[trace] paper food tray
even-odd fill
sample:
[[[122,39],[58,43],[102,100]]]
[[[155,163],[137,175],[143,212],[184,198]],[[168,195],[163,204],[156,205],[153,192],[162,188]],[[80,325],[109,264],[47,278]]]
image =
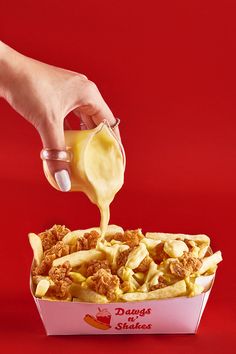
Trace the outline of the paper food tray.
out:
[[[33,294],[32,283],[30,282],[31,291],[33,296],[46,331],[47,335],[88,335],[93,334],[97,335],[102,334],[149,334],[196,333],[205,307],[214,281],[214,275],[209,276],[201,276],[198,280],[198,284],[204,285],[204,293],[193,297],[181,297],[159,300],[128,302],[118,302],[114,303],[100,304],[81,302],[53,301],[36,298]]]

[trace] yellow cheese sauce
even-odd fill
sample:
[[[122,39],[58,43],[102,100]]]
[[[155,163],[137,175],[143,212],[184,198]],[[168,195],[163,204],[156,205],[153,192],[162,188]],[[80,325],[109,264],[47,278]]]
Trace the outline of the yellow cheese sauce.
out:
[[[106,123],[102,123],[94,129],[78,131],[76,130],[69,130],[65,131],[65,139],[67,148],[71,151],[72,158],[70,166],[71,170],[71,191],[80,191],[85,193],[92,203],[96,204],[100,210],[101,218],[100,226],[101,230],[101,237],[105,234],[110,218],[110,204],[113,200],[116,194],[121,188],[124,182],[125,156],[123,147],[116,139],[111,130]],[[44,162],[44,171],[50,183],[55,187],[55,181],[52,181],[46,170],[46,165]]]

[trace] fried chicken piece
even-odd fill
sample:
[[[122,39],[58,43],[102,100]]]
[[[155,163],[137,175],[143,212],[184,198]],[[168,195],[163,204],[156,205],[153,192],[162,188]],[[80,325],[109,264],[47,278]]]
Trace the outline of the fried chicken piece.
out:
[[[149,256],[146,256],[142,261],[137,268],[134,269],[134,272],[140,272],[144,273],[148,271],[150,264],[152,260]]]
[[[82,238],[77,240],[76,246],[72,245],[70,251],[71,253],[77,251],[84,250],[88,250],[94,248],[96,248],[97,242],[100,236],[98,232],[94,230],[90,231],[92,232],[87,233],[86,232]]]
[[[179,278],[184,278],[191,275],[192,273],[197,272],[200,268],[202,264],[202,261],[197,258],[192,256],[191,253],[185,252],[184,252],[183,256],[176,260],[177,261],[172,261],[169,266],[170,272],[174,275]]]
[[[125,250],[119,253],[117,257],[117,269],[118,269],[126,264],[129,254],[132,250],[131,248],[126,250]]]
[[[132,248],[139,245],[140,242],[143,237],[144,239],[144,237],[140,231],[139,229],[135,230],[128,230],[124,232],[124,242]]]
[[[105,239],[109,242],[112,240],[121,241],[119,242],[124,242],[124,234],[120,232],[118,232],[112,235],[106,236]]]
[[[96,273],[99,269],[104,269],[108,271],[109,272],[111,272],[109,265],[109,264],[108,260],[91,260],[91,261],[87,263],[86,276],[87,277],[91,276]]]
[[[199,270],[202,264],[202,261],[199,259],[191,255],[191,253],[186,252],[185,251],[183,255],[180,259],[183,264],[183,266],[187,269],[192,273],[193,273]]]
[[[32,274],[35,275],[48,275],[48,271],[49,271],[52,265],[52,262],[56,259],[56,255],[54,254],[50,255],[46,255],[39,266],[37,266],[32,270]]]
[[[164,260],[170,257],[168,255],[164,250],[164,243],[160,243],[156,245],[154,251],[153,260],[158,264],[159,264]]]
[[[64,244],[63,241],[58,241],[57,243],[48,250],[44,252],[44,255],[51,255],[55,254],[56,258],[60,258],[61,257],[69,254],[70,249],[69,245]]]
[[[62,241],[58,241],[56,244],[49,249],[44,252],[44,257],[40,265],[35,267],[32,272],[34,276],[35,275],[47,275],[51,267],[53,262],[55,259],[69,254],[69,246],[64,244]]]
[[[102,295],[105,295],[108,299],[108,300],[112,301],[116,300],[116,295],[115,290],[119,288],[120,281],[117,275],[112,275],[111,273],[104,269],[99,269],[91,278],[90,286],[93,290]]]
[[[59,299],[67,299],[70,295],[70,291],[69,291],[72,281],[68,278],[67,278],[64,280],[59,281],[50,288],[49,287],[49,291],[47,294],[48,296],[55,297]]]
[[[126,250],[119,253],[117,259],[117,269],[118,269],[126,264],[129,254],[132,250],[132,248],[130,248]],[[151,258],[147,256],[148,257],[145,257],[138,267],[134,269],[134,272],[144,272],[148,271],[150,263],[152,259]]]
[[[189,271],[183,267],[182,263],[177,260],[170,263],[169,267],[171,274],[172,274],[179,278],[184,278],[189,275],[190,275]]]
[[[64,280],[67,277],[69,277],[69,273],[72,269],[70,266],[70,265],[69,261],[67,261],[62,264],[63,265],[54,266],[51,268],[48,274],[54,283],[60,280]]]
[[[132,248],[139,245],[139,244],[141,240],[144,236],[140,231],[139,229],[135,230],[128,230],[123,233],[115,233],[114,235],[110,235],[105,239],[108,241],[114,240],[126,243],[128,245]]]
[[[54,246],[57,242],[62,240],[62,239],[70,230],[63,225],[54,225],[52,228],[43,232],[38,235],[41,239],[44,252],[45,251],[49,250],[52,246]]]
[[[44,277],[40,275],[34,275],[33,277],[32,275],[32,280],[33,284],[37,284],[36,285],[38,284],[40,280],[44,279]]]
[[[159,276],[158,280],[158,284],[154,285],[150,287],[149,291],[151,291],[163,288],[167,286],[168,285],[169,285],[166,280],[163,276]]]
[[[70,286],[72,283],[72,281],[69,276],[69,273],[72,269],[69,262],[68,261],[64,263],[63,264],[56,267],[52,267],[49,272],[49,276],[55,284],[50,288],[50,296],[53,296],[58,298],[63,299],[67,298],[69,294],[69,290]]]

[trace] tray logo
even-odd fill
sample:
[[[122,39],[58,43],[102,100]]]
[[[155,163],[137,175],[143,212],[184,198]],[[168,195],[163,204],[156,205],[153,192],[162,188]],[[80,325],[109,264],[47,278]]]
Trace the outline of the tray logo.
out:
[[[148,330],[152,328],[152,323],[145,320],[150,316],[151,312],[151,308],[128,308],[116,307],[115,310],[114,315],[118,321],[114,325],[114,329],[118,331],[123,330]],[[112,316],[110,312],[106,308],[102,309],[99,307],[97,312],[95,316],[88,314],[84,315],[84,321],[89,325],[97,329],[103,330],[107,330],[111,328],[111,320]]]
[[[98,311],[95,317],[89,314],[86,314],[84,318],[84,321],[91,326],[98,329],[103,330],[107,330],[111,328],[110,321],[111,323],[111,313],[107,310],[98,308]]]

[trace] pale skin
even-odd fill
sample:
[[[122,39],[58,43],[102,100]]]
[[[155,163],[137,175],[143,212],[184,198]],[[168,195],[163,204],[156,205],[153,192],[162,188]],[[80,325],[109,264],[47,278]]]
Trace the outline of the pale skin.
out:
[[[78,116],[83,124],[81,129],[90,129],[95,127],[105,119],[113,126],[116,121],[113,114],[103,98],[94,82],[90,81],[85,75],[43,63],[23,55],[0,41],[0,97],[4,98],[15,110],[36,128],[41,138],[44,148],[63,150],[65,149],[64,129],[64,118],[72,111]],[[70,173],[69,164],[61,161],[51,161],[47,163],[53,177],[56,172],[67,171],[63,178],[69,178]],[[66,187],[62,185],[58,187],[63,191],[69,191],[71,182],[67,180]],[[120,134],[117,126],[114,130],[114,132],[120,141]]]

